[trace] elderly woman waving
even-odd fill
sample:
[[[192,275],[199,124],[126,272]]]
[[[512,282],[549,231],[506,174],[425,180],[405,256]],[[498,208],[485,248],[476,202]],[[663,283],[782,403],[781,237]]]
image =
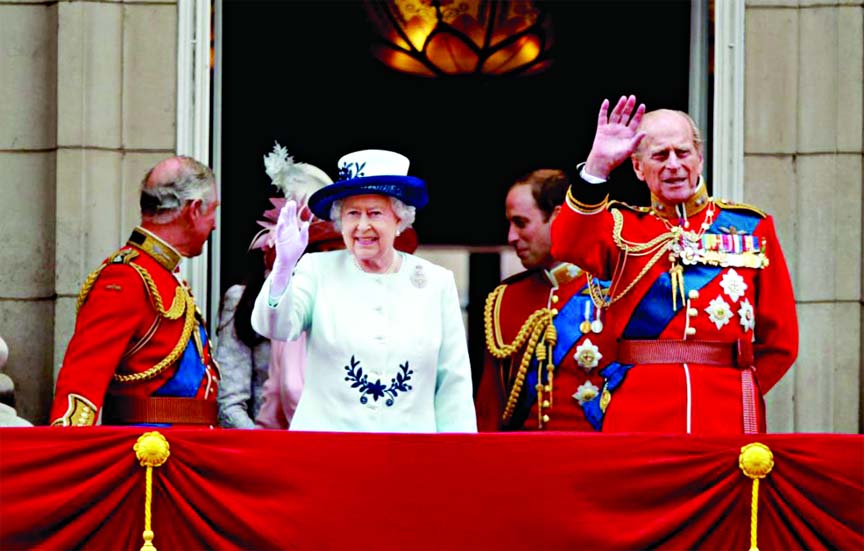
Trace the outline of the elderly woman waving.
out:
[[[290,428],[311,431],[420,432],[475,432],[476,426],[470,367],[462,317],[452,272],[394,248],[394,239],[414,221],[415,209],[424,207],[428,200],[424,181],[407,175],[409,160],[396,152],[366,149],[340,158],[340,180],[313,193],[308,206],[317,217],[332,220],[341,230],[346,250],[302,255],[308,239],[308,224],[294,203],[289,201],[280,214],[276,232],[276,262],[256,301],[251,320],[255,331],[276,340],[289,340],[307,330],[307,368],[305,385]]]

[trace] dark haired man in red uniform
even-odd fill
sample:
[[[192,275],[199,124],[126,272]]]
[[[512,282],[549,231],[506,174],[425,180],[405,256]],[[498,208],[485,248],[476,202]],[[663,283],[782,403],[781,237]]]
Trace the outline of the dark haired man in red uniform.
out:
[[[540,169],[527,174],[512,185],[505,200],[506,214],[510,224],[508,239],[526,270],[505,280],[488,296],[485,311],[486,360],[475,404],[480,431],[515,430],[548,430],[593,431],[580,406],[599,393],[602,380],[596,369],[599,359],[596,342],[603,324],[587,292],[586,274],[575,265],[554,260],[551,255],[551,224],[561,209],[570,182],[562,170]]]
[[[198,256],[215,226],[215,212],[219,202],[214,177],[209,168],[188,157],[173,157],[158,163],[143,179],[140,199],[142,222],[133,231],[126,245],[112,255],[87,278],[79,295],[76,327],[59,373],[51,412],[52,426],[86,426],[95,424],[101,412],[103,424],[168,424],[212,426],[216,424],[218,371],[211,359],[205,325],[178,267],[181,258]]]
[[[683,112],[663,109],[646,113],[633,96],[622,97],[608,114],[609,100],[602,102],[592,150],[568,193],[567,204],[552,224],[552,253],[557,259],[575,262],[598,277],[612,280],[611,292],[604,300],[606,328],[613,342],[601,346],[604,386],[600,395],[585,406],[590,419],[605,432],[657,432],[705,434],[765,432],[764,393],[776,384],[796,359],[798,344],[797,320],[792,285],[771,217],[754,207],[711,198],[701,175],[703,166],[702,145],[696,124]],[[630,158],[637,177],[646,182],[651,194],[651,205],[636,207],[609,200],[606,182],[612,170]]]

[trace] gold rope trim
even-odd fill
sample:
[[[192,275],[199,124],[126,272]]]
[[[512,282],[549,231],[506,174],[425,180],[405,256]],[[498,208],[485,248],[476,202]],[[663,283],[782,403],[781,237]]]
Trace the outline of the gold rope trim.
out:
[[[506,283],[497,287],[488,295],[484,310],[485,333],[487,348],[492,356],[499,360],[508,358],[516,354],[527,340],[527,345],[517,370],[511,374],[511,387],[505,409],[502,415],[502,421],[506,423],[510,420],[523,387],[527,370],[532,357],[538,358],[538,370],[542,369],[545,360],[548,375],[547,383],[544,387],[539,371],[537,384],[539,425],[541,429],[544,422],[548,422],[549,416],[543,414],[543,409],[551,406],[552,387],[554,367],[552,360],[552,350],[557,340],[557,332],[552,321],[558,310],[547,308],[538,309],[522,325],[512,343],[504,344],[500,323],[500,310]],[[544,390],[549,395],[548,401],[543,399]]]
[[[131,260],[138,256],[139,253],[133,250],[125,250],[121,249],[112,255],[111,260],[104,262],[95,270],[88,275],[83,284],[78,296],[76,307],[76,315],[85,301],[102,270],[110,264],[130,264]]]
[[[771,471],[774,465],[773,454],[769,448],[763,444],[756,442],[742,446],[739,458],[739,467],[746,476],[752,479],[750,530],[750,551],[758,551],[757,541],[759,480],[766,477]]]
[[[170,447],[166,438],[157,431],[146,432],[138,438],[133,448],[141,466],[146,467],[145,484],[145,496],[144,529],[142,536],[144,541],[140,551],[157,551],[152,542],[155,535],[152,529],[152,518],[151,514],[152,500],[152,467],[158,467],[164,464],[170,455]]]
[[[616,245],[623,254],[623,260],[619,257],[619,264],[614,270],[612,275],[607,298],[603,297],[603,293],[599,286],[594,283],[592,274],[586,273],[589,294],[594,304],[598,309],[607,308],[628,294],[663,256],[668,252],[668,243],[677,236],[674,232],[663,233],[648,242],[640,243],[628,241],[622,237],[624,221],[622,213],[617,209],[611,209],[613,220],[613,239]],[[629,256],[646,256],[650,254],[654,255],[646,264],[635,278],[619,293],[615,292]]]
[[[188,343],[193,330],[195,326],[195,308],[194,301],[190,295],[186,294],[186,316],[182,332],[179,340],[169,355],[157,364],[143,372],[128,374],[124,374],[114,373],[113,380],[123,383],[136,382],[150,379],[154,377],[174,363],[182,353]]]
[[[181,284],[176,287],[171,306],[166,310],[160,293],[152,277],[147,269],[130,261],[139,255],[136,251],[128,250],[120,250],[112,257],[112,261],[106,262],[88,275],[79,293],[76,308],[76,313],[82,306],[103,269],[109,265],[121,263],[129,265],[138,273],[145,285],[154,307],[161,317],[176,321],[185,311],[186,315],[180,339],[168,356],[154,366],[141,373],[123,374],[114,373],[113,381],[124,383],[142,381],[152,378],[174,363],[182,353],[188,343],[195,325],[195,307],[194,300]]]
[[[105,262],[87,276],[79,293],[76,306],[76,313],[81,308],[93,286],[104,268],[111,264],[124,263],[135,269],[144,282],[154,307],[161,316],[172,320],[177,319],[183,314],[186,301],[186,292],[179,284],[175,289],[175,293],[170,308],[165,310],[161,295],[152,277],[147,270],[143,267],[131,262],[139,254],[134,251],[121,251],[111,257],[120,261]]]
[[[174,297],[170,308],[165,311],[161,295],[156,285],[148,271],[143,267],[136,264],[130,264],[138,273],[144,282],[152,299],[154,306],[161,316],[173,320],[177,319],[182,315],[186,301],[187,292],[179,284],[175,289]]]
[[[92,287],[95,283],[102,270],[108,265],[106,264],[102,264],[95,270],[89,274],[82,286],[77,299],[76,310],[76,314],[80,309],[87,297]]]

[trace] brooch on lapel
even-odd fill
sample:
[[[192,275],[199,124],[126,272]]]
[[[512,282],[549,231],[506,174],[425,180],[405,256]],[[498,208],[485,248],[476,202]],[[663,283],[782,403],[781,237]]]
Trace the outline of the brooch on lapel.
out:
[[[421,289],[425,287],[427,283],[427,279],[424,271],[422,265],[416,265],[413,273],[410,277],[411,282],[416,288]]]

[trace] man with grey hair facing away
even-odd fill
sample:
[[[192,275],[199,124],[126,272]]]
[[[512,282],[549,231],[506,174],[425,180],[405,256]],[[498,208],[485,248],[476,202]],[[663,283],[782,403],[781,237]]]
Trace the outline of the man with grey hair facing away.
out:
[[[215,226],[215,212],[220,203],[213,175],[210,169],[192,158],[180,156],[163,160],[149,171],[142,182],[140,200],[141,224],[134,229],[126,245],[107,258],[85,281],[78,298],[76,327],[59,373],[51,414],[52,426],[94,426],[101,412],[103,425],[155,424],[216,426],[218,370],[211,357],[205,326],[189,288],[178,272],[181,258],[198,256]]]

